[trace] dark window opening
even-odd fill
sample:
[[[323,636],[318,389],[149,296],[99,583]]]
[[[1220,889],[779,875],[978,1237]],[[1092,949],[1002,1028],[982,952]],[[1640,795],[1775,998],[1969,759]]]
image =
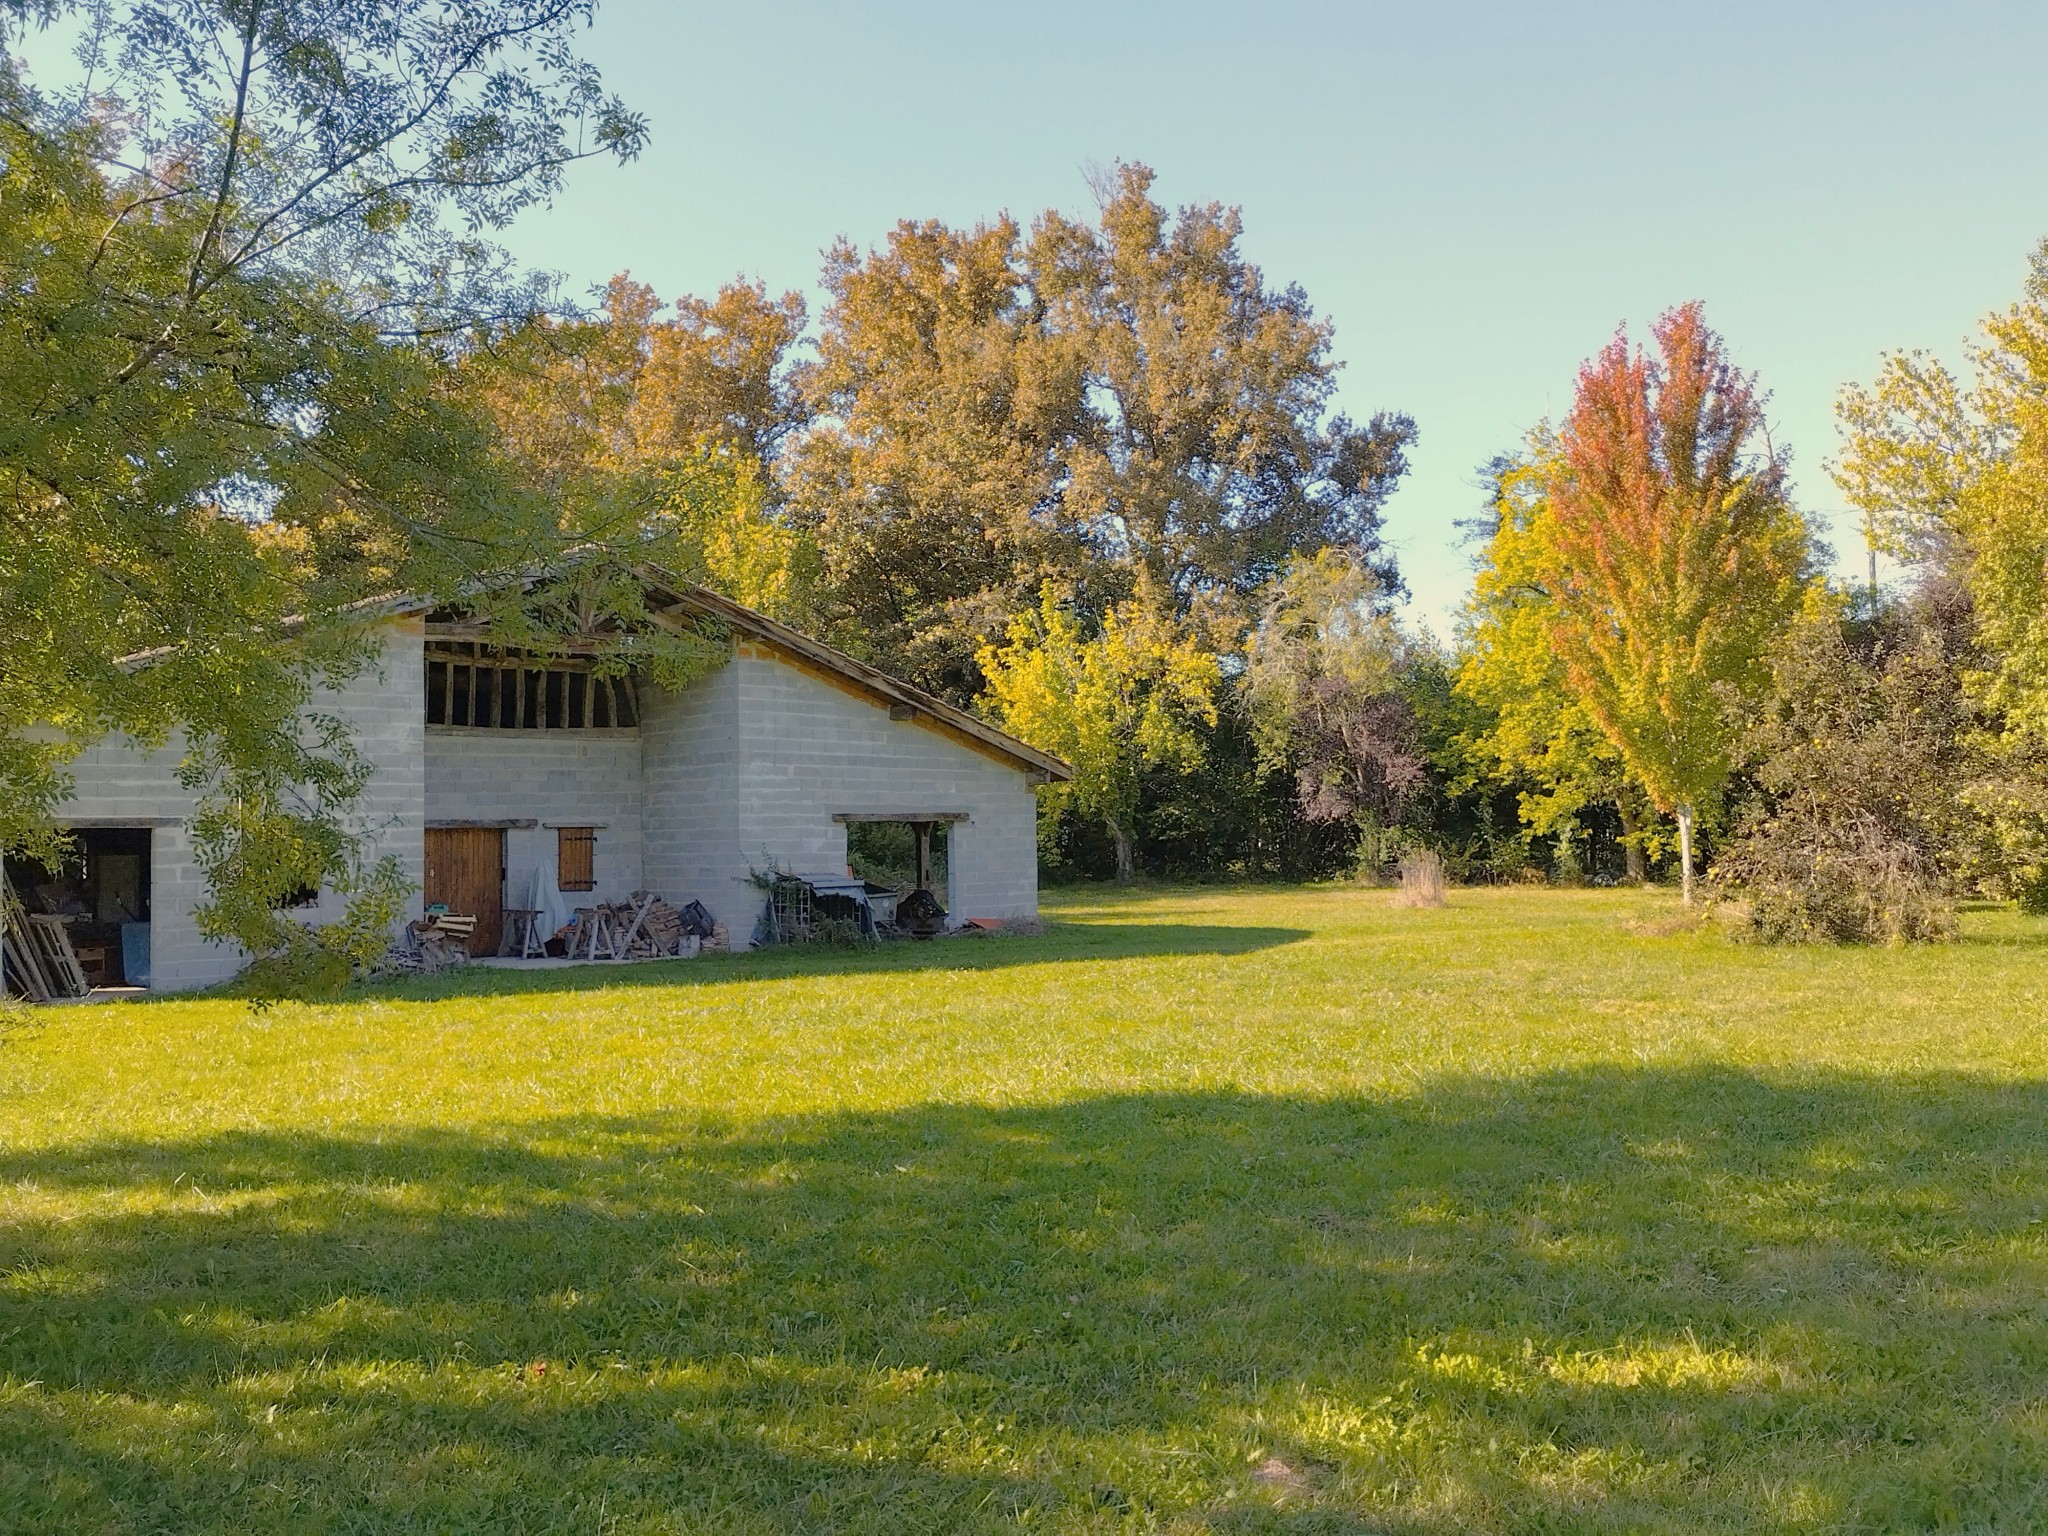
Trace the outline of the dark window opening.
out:
[[[918,857],[916,825],[906,822],[853,821],[846,825],[849,872],[871,883],[890,887],[905,895],[918,888]],[[929,823],[930,837],[926,888],[944,900],[948,892],[948,822]]]

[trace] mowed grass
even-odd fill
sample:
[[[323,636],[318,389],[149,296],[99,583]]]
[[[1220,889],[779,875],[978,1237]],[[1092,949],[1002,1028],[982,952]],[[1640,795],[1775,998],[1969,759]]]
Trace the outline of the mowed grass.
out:
[[[81,1532],[2024,1531],[2048,1524],[2048,923],[1976,911],[1960,944],[1914,951],[1754,951],[1710,931],[1648,936],[1671,904],[1643,894],[1457,891],[1444,911],[1398,910],[1384,892],[1323,889],[1063,896],[1046,936],[423,983],[314,1008],[210,1000],[17,1014],[0,1040],[0,1530]]]

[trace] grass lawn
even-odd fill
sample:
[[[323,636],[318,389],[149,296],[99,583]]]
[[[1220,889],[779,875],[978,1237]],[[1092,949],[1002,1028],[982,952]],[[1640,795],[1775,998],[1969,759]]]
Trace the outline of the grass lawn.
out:
[[[1636,893],[1456,892],[1446,911],[1401,911],[1379,892],[1326,889],[1062,896],[1046,937],[447,980],[259,1015],[222,1000],[35,1012],[0,1022],[0,1530],[85,1532],[1836,1531],[2048,1529],[2048,923],[1976,911],[1960,944],[1912,952],[1750,951],[1713,933],[1639,934],[1669,901]]]

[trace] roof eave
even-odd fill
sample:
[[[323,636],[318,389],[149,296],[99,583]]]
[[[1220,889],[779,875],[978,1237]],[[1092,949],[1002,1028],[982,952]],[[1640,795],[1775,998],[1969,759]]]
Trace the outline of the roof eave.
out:
[[[953,705],[731,599],[653,565],[640,571],[645,579],[670,591],[683,605],[718,617],[742,632],[833,671],[865,691],[888,702],[905,705],[946,726],[1045,782],[1070,782],[1074,772],[1067,763]]]

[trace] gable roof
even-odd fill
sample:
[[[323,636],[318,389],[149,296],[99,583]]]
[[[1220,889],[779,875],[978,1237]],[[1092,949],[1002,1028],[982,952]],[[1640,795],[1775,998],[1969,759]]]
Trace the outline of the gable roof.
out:
[[[1067,782],[1074,774],[1069,764],[955,706],[706,587],[655,565],[634,568],[652,596],[668,599],[665,605],[650,608],[657,622],[674,626],[699,617],[709,617],[803,670],[817,674],[881,707],[910,711],[909,718],[959,743],[1027,774],[1036,782]],[[392,615],[425,612],[438,605],[422,599],[401,599],[382,610]]]
[[[666,609],[653,609],[656,621],[672,625],[683,622],[683,615],[712,617],[799,667],[819,674],[880,706],[910,709],[911,719],[1028,775],[1035,782],[1069,782],[1074,772],[1067,763],[969,713],[746,606],[658,566],[646,563],[633,569],[651,592],[671,599]],[[428,614],[442,603],[418,595],[401,593],[364,600],[350,606],[360,616],[389,618]],[[176,648],[168,645],[122,658],[124,668],[144,667]]]
[[[1074,774],[1069,764],[961,709],[720,594],[651,566],[641,572],[651,587],[675,595],[679,606],[722,620],[736,632],[788,658],[830,674],[832,678],[883,707],[909,708],[913,719],[938,728],[942,733],[1045,782],[1068,782]]]

